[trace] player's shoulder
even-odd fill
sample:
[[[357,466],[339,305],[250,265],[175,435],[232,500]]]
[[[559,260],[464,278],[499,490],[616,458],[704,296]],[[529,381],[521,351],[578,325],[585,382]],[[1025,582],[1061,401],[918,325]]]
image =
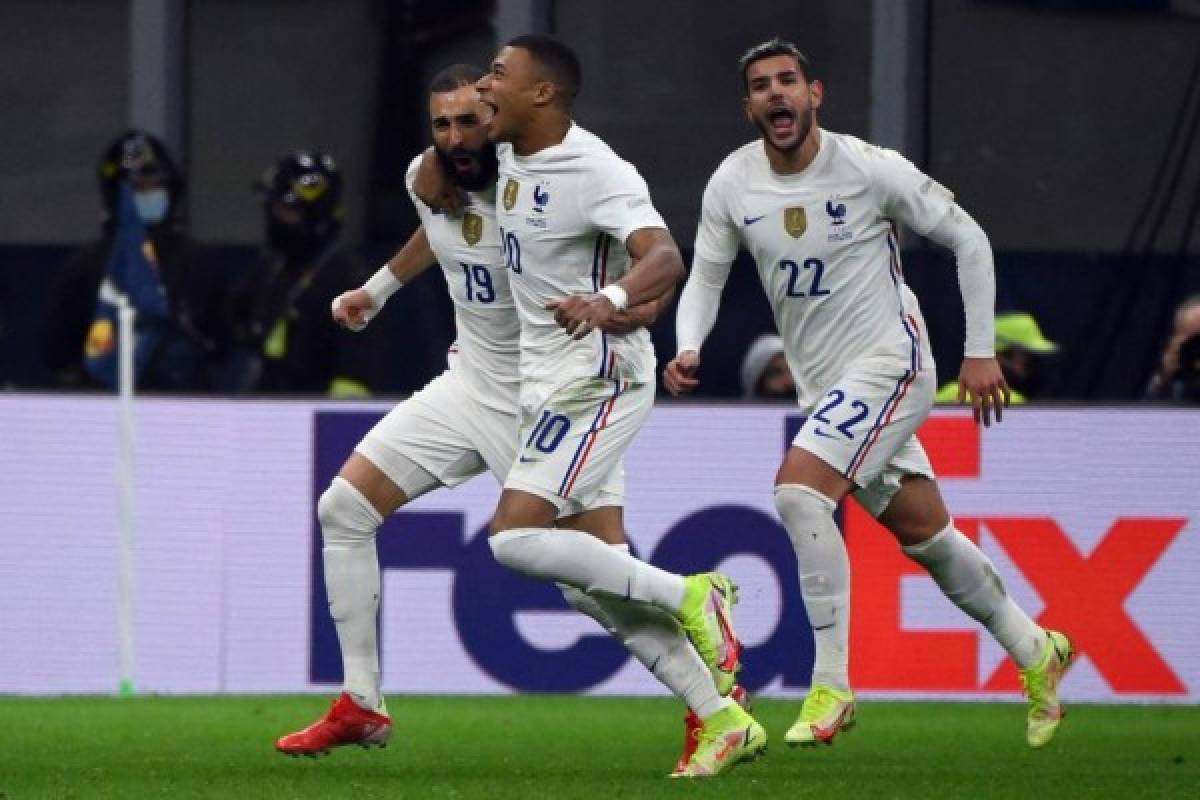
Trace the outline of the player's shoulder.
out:
[[[410,162],[405,173],[405,185],[407,189],[411,191],[414,184],[416,175],[422,160],[424,153],[420,152]]]
[[[912,168],[911,163],[901,154],[895,150],[877,145],[850,134],[830,132],[822,129],[822,135],[828,138],[830,144],[834,149],[840,166],[849,166],[873,178],[885,175],[899,168]]]
[[[747,142],[723,158],[713,172],[713,178],[719,178],[723,180],[738,178],[759,166],[761,162],[766,161],[767,155],[762,148],[762,139],[755,139],[754,142]]]
[[[743,145],[733,151],[725,157],[714,171],[710,179],[710,184],[722,183],[741,180],[745,178],[756,169],[760,168],[766,157],[761,140],[754,140]]]
[[[587,183],[596,183],[608,186],[616,183],[645,182],[635,165],[621,156],[606,142],[598,136],[577,125],[573,125],[565,142],[564,156],[569,159],[568,170],[577,174]]]

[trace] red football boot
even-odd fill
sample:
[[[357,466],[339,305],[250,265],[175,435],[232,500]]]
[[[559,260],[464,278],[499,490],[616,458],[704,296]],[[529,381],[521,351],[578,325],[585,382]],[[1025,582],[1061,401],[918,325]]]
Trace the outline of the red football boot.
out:
[[[348,693],[343,692],[323,717],[303,730],[283,736],[276,741],[275,747],[279,752],[294,756],[304,755],[312,757],[328,753],[333,746],[358,745],[364,748],[385,747],[391,732],[391,719],[386,715],[363,709],[355,703]]]
[[[689,761],[697,748],[699,735],[703,727],[703,721],[690,709],[685,719],[685,732],[684,749],[675,767],[674,772],[680,774]],[[751,710],[747,691],[741,685],[735,684],[729,695],[732,700],[747,711]]]

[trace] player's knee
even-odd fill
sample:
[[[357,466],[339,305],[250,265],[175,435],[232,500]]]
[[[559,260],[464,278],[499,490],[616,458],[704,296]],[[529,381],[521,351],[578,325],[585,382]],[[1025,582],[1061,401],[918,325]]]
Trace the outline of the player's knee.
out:
[[[775,487],[775,507],[785,525],[798,524],[829,518],[836,508],[836,503],[825,495],[810,487],[799,484],[780,484]]]
[[[359,490],[348,481],[336,476],[319,499],[317,506],[317,514],[326,546],[341,543],[354,543],[372,539],[383,518]]]

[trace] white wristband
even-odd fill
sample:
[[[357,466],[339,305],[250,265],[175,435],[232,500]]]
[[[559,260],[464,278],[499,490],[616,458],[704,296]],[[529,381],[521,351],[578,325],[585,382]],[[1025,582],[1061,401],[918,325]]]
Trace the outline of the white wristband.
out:
[[[388,263],[385,263],[362,287],[370,297],[375,311],[379,310],[390,296],[404,285],[392,272]]]
[[[618,311],[624,311],[628,306],[628,294],[625,289],[615,283],[602,288],[598,293],[607,297]]]

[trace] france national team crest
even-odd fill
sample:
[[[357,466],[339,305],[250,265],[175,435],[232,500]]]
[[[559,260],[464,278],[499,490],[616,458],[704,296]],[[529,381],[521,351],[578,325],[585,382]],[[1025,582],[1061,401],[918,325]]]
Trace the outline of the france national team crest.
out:
[[[464,239],[469,246],[476,246],[481,239],[483,230],[483,218],[477,214],[468,211],[464,214],[462,225],[462,234]]]
[[[787,233],[794,238],[800,238],[805,232],[807,228],[807,221],[805,209],[802,207],[785,208],[784,217],[784,226]]]
[[[550,215],[546,213],[551,197],[550,187],[547,182],[543,181],[535,185],[532,193],[533,201],[532,213],[525,218],[526,225],[544,230],[548,228]]]
[[[516,203],[519,187],[519,183],[514,179],[510,178],[505,185],[502,197],[504,207],[506,211],[511,211]]]
[[[847,240],[853,237],[853,232],[843,227],[846,221],[847,208],[839,196],[833,195],[827,202],[825,208],[831,222],[831,230],[828,237],[829,241],[833,242]]]

